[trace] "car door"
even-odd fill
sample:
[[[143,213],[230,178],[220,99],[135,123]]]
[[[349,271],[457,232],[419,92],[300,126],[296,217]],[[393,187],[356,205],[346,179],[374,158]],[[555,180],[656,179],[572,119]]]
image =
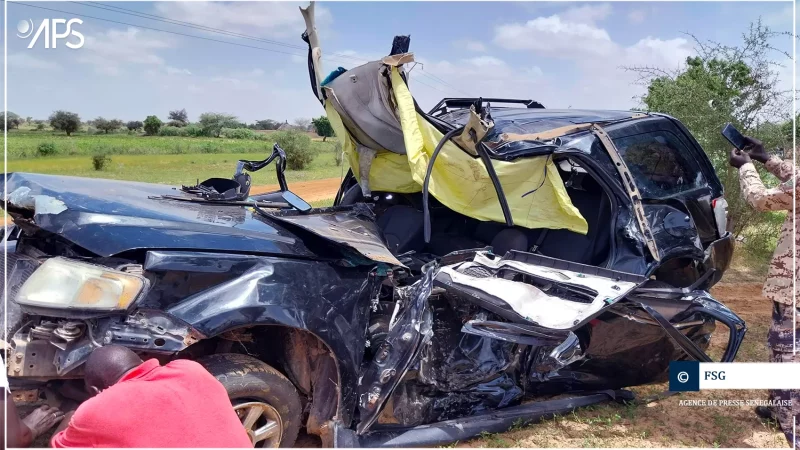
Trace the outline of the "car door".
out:
[[[655,117],[615,130],[611,134],[618,152],[626,164],[641,194],[646,217],[661,255],[662,261],[679,256],[702,260],[706,246],[718,238],[711,206],[712,189],[699,159],[690,143],[680,131],[667,118]]]

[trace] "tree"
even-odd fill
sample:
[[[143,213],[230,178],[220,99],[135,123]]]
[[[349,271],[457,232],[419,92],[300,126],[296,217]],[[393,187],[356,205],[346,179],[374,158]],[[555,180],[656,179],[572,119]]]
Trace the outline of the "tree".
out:
[[[324,143],[327,137],[332,137],[335,135],[332,127],[329,120],[326,116],[320,116],[320,117],[312,119],[312,124],[316,132],[319,136],[323,137],[323,141]]]
[[[207,112],[200,115],[199,124],[203,131],[209,135],[215,137],[219,137],[222,128],[231,128],[236,126],[238,122],[236,116],[222,113]]]
[[[64,131],[69,136],[74,132],[80,129],[81,122],[78,114],[61,110],[58,110],[51,114],[48,120],[49,120],[51,127],[56,130]]]
[[[33,120],[33,118],[31,116],[27,116],[25,120],[26,123],[30,124]]]
[[[188,115],[185,109],[170,111],[168,117],[169,122],[168,123],[169,126],[182,127],[188,125],[189,121],[188,119]]]
[[[307,131],[308,130],[310,125],[311,125],[311,120],[307,118],[297,118],[293,120],[293,124],[299,129],[303,131]]]
[[[94,120],[94,126],[99,130],[104,131],[107,135],[110,131],[114,131],[120,128],[123,124],[121,120],[116,119],[108,120],[102,117],[98,117],[98,118]]]
[[[147,117],[143,123],[143,127],[147,135],[157,135],[162,125],[162,121],[157,117],[153,115]]]
[[[36,122],[36,131],[40,131],[44,130],[45,126],[45,125],[44,121],[38,120]]]
[[[773,31],[758,20],[743,36],[743,43],[738,46],[727,46],[715,42],[701,41],[694,37],[697,56],[688,58],[684,67],[676,71],[669,71],[654,67],[633,67],[627,69],[639,73],[648,90],[641,100],[646,110],[668,114],[682,121],[696,138],[706,152],[723,184],[728,205],[728,230],[737,236],[749,227],[758,227],[770,221],[769,217],[750,208],[741,196],[737,171],[729,167],[728,160],[731,145],[719,134],[725,123],[730,122],[745,134],[761,139],[769,150],[782,143],[787,132],[785,126],[769,123],[777,118],[792,119],[785,114],[790,108],[793,93],[779,89],[777,67],[781,63],[774,58],[790,60],[790,55],[770,45],[771,39],[791,34]],[[763,172],[766,180],[777,181]]]
[[[137,131],[143,128],[144,124],[140,121],[129,121],[126,125],[127,129],[130,131]]]
[[[256,121],[255,127],[259,130],[277,130],[280,125],[281,124],[277,121],[269,119],[265,119],[267,120],[262,120]]]
[[[16,114],[8,110],[7,121],[7,129],[17,129],[22,122],[22,119]],[[6,122],[6,115],[4,112],[0,112],[0,119],[2,122]]]

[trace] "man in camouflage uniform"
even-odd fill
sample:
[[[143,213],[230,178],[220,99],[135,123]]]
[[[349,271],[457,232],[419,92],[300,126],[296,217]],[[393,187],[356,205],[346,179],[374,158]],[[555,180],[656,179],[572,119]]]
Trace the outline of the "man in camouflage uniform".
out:
[[[793,354],[795,344],[800,350],[800,313],[795,309],[793,294],[797,292],[800,264],[793,261],[799,254],[794,253],[800,250],[800,233],[795,233],[793,219],[799,213],[793,209],[793,195],[800,184],[793,174],[794,167],[792,163],[767,154],[761,142],[755,139],[746,137],[747,145],[745,151],[733,150],[730,157],[730,164],[739,170],[740,185],[743,196],[752,207],[760,211],[788,211],[763,289],[763,295],[773,301],[772,323],[768,336],[768,344],[772,353],[770,362],[800,363],[800,354]],[[790,444],[800,450],[800,439],[793,434],[793,422],[800,413],[800,391],[770,390],[770,399],[784,405],[791,402],[791,406],[776,406],[771,415],[778,421]],[[782,183],[777,187],[769,189],[764,186],[754,165],[753,160],[763,163],[768,171],[777,177]],[[762,408],[758,413],[763,416],[770,414]],[[797,342],[793,342],[796,329]]]

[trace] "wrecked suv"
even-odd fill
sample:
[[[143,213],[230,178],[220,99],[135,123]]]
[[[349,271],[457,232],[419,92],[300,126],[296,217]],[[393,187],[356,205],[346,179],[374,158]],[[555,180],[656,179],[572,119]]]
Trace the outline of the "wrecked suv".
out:
[[[732,361],[745,334],[745,323],[706,291],[723,276],[734,246],[725,228],[725,204],[720,183],[698,143],[680,122],[667,116],[619,111],[550,110],[533,101],[506,99],[445,99],[431,111],[423,113],[411,96],[404,66],[413,60],[407,37],[397,37],[387,58],[322,79],[312,6],[304,10],[312,87],[336,130],[351,167],[331,208],[313,208],[290,191],[284,177],[285,155],[278,145],[263,161],[240,161],[233,176],[181,187],[22,173],[6,174],[7,209],[15,223],[6,229],[7,261],[8,373],[15,402],[58,396],[71,384],[80,384],[84,362],[93,349],[112,344],[127,346],[146,358],[198,360],[221,381],[255,446],[292,446],[300,430],[319,436],[325,446],[418,446],[445,443],[598,402],[627,397],[623,387],[664,381],[670,360],[710,361],[710,336],[723,324],[727,343],[713,355],[715,360]],[[249,196],[250,173],[275,164],[280,190]]]

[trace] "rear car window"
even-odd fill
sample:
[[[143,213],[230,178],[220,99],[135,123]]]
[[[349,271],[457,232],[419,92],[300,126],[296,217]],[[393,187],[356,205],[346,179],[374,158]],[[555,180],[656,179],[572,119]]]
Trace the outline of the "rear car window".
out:
[[[636,181],[642,196],[648,198],[663,198],[706,185],[706,180],[699,165],[693,157],[689,149],[672,133],[668,131],[655,131],[619,138],[614,140],[615,145]]]

